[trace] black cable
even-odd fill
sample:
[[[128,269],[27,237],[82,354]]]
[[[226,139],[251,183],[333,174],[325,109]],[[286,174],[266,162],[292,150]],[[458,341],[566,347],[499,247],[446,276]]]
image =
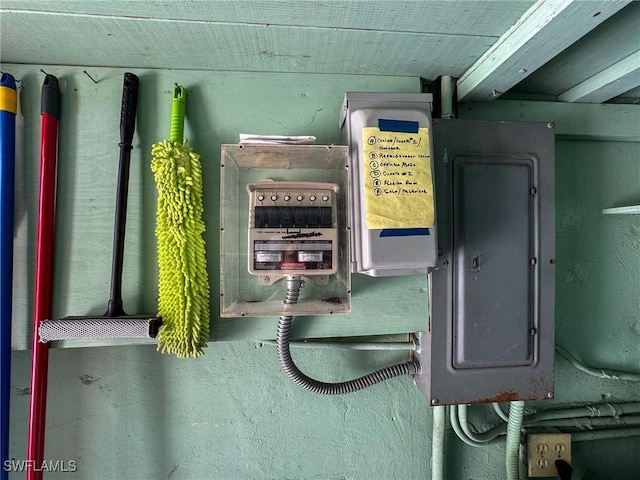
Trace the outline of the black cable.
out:
[[[555,465],[559,475],[560,480],[571,480],[572,477],[573,469],[569,463],[563,460],[556,460]]]
[[[418,362],[412,361],[384,368],[356,379],[338,383],[327,383],[310,378],[298,369],[293,360],[290,353],[289,342],[290,332],[293,316],[280,316],[276,339],[277,353],[282,369],[291,379],[295,383],[301,387],[312,392],[325,395],[336,395],[350,393],[366,388],[395,377],[405,375],[417,375],[420,371],[420,366]],[[287,277],[287,291],[284,303],[290,305],[297,303],[301,286],[301,281],[299,277]]]

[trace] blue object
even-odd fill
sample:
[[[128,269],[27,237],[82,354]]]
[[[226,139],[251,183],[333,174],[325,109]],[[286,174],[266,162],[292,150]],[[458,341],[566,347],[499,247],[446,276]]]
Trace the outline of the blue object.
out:
[[[413,121],[394,120],[388,119],[378,119],[378,127],[380,131],[387,131],[403,133],[419,133],[419,122]]]
[[[400,237],[409,236],[430,235],[430,232],[428,228],[395,228],[393,229],[385,229],[380,232],[380,237]]]
[[[14,77],[7,73],[2,73],[0,81],[0,381],[0,480],[8,480],[8,472],[3,468],[8,457],[9,445],[9,431],[11,366],[12,300],[13,258],[14,194],[15,152],[15,118],[17,110],[17,91]]]

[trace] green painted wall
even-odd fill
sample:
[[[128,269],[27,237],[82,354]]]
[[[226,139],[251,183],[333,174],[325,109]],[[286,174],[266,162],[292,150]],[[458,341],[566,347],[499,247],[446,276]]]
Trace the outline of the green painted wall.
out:
[[[422,479],[429,478],[431,410],[409,378],[400,379],[349,396],[326,398],[312,395],[291,384],[280,371],[273,348],[246,339],[263,337],[274,330],[275,319],[247,320],[227,327],[225,342],[212,343],[201,360],[179,360],[158,354],[150,345],[51,350],[46,458],[78,461],[76,476],[56,474],[47,477],[84,479]],[[639,370],[640,217],[603,217],[600,209],[640,202],[640,143],[560,137],[557,144],[557,340],[586,362],[610,368]],[[316,134],[321,142],[339,142],[340,136],[336,117],[345,90],[417,91],[417,77],[324,76],[303,74],[239,74],[239,73],[140,71],[145,87],[139,121],[137,153],[165,135],[169,96],[164,94],[175,81],[191,85],[198,100],[196,121],[188,125],[195,146],[217,158],[220,142],[235,141],[235,135],[244,129],[270,133]],[[92,85],[79,68],[47,66],[44,68],[65,78],[74,109],[66,112],[61,181],[72,177],[69,190],[62,190],[62,254],[67,259],[58,275],[58,311],[100,309],[108,274],[87,273],[91,263],[109,263],[112,189],[93,185],[103,178],[116,178],[110,163],[115,163],[122,69],[97,69],[100,84]],[[407,284],[360,278],[354,282],[354,313],[350,320],[362,327],[341,331],[339,316],[328,327],[317,326],[327,318],[307,318],[303,331],[319,331],[323,335],[409,332],[425,320],[423,279],[410,279]],[[33,190],[37,165],[39,66],[1,66],[23,78],[24,165],[21,168],[21,272],[17,293],[23,343],[28,332],[30,237],[34,234]],[[586,479],[638,479],[640,439],[575,444],[574,462]],[[640,398],[640,385],[585,376],[557,358],[556,400],[535,405],[633,400]],[[326,380],[345,379],[406,358],[404,353],[295,350],[294,355],[306,372]],[[503,479],[503,445],[477,449],[464,446],[449,431],[447,444],[447,479]],[[500,102],[491,107],[476,106],[462,113],[465,118],[524,119],[528,113],[558,122],[558,132],[569,128],[566,118],[580,117],[592,130],[607,132],[598,111],[570,105],[568,113],[558,112],[552,105]],[[30,358],[27,351],[13,352],[11,455],[20,460],[25,454]],[[153,185],[140,152],[133,170],[132,235],[129,238],[151,242]],[[153,306],[154,272],[138,268],[152,262],[153,249],[135,242],[128,287],[138,293],[140,277],[148,282],[140,293],[131,294],[132,308]],[[389,311],[356,302],[357,294],[389,295]],[[486,406],[471,407],[473,423],[483,430],[496,420]],[[640,125],[638,107],[616,107],[619,114]],[[402,311],[394,310],[392,301],[408,297]]]
[[[319,144],[341,144],[338,120],[345,91],[378,91],[419,92],[420,82],[416,77],[385,77],[361,75],[301,75],[262,73],[147,70],[130,69],[140,77],[139,110],[132,151],[122,295],[126,312],[155,312],[157,292],[157,269],[155,229],[156,190],[150,166],[152,144],[168,137],[173,83],[179,82],[187,88],[187,116],[184,136],[195,151],[202,155],[208,269],[212,287],[211,312],[219,312],[219,193],[220,145],[239,142],[238,133],[315,135]],[[118,163],[119,121],[124,69],[92,68],[88,71],[99,81],[96,85],[78,67],[46,66],[46,72],[59,76],[61,92],[61,113],[59,147],[53,318],[71,315],[101,315],[105,311],[109,287],[115,195]],[[17,214],[15,241],[16,250],[13,348],[24,349],[30,345],[38,185],[40,118],[40,89],[43,77],[36,66],[3,64],[2,69],[12,72],[20,80],[20,105],[16,196]],[[378,281],[360,276],[353,278],[352,314],[329,316],[295,327],[294,335],[312,337],[404,333],[426,328],[425,278],[391,278]],[[277,318],[235,318],[214,321],[211,336],[223,340],[275,338]],[[366,313],[366,305],[380,313],[374,317]],[[394,296],[396,303],[385,302],[385,294]],[[71,345],[104,344],[109,342],[84,342]],[[401,314],[394,323],[387,320],[393,314]]]
[[[54,474],[46,478],[95,480],[120,479],[340,479],[392,479],[415,480],[429,478],[431,442],[431,408],[408,378],[397,379],[349,396],[327,398],[308,393],[293,385],[279,370],[274,347],[246,341],[212,344],[202,360],[184,361],[160,355],[150,346],[131,346],[52,350],[51,355],[46,458],[78,461],[78,474]],[[640,443],[636,437],[622,440],[574,444],[574,465],[586,472],[584,480],[636,480],[640,465],[637,453]],[[338,381],[405,358],[400,354],[314,350],[294,350],[294,356],[303,369],[319,378]],[[556,402],[566,403],[637,400],[640,395],[640,386],[588,377],[575,371],[563,360],[558,358]],[[447,453],[447,480],[483,480],[504,478],[503,444],[477,449],[465,446],[448,430]],[[23,459],[28,407],[27,389],[30,364],[28,352],[15,352],[13,377],[11,455]],[[486,406],[471,407],[473,423],[483,429],[496,421]],[[11,479],[25,478],[16,474]]]

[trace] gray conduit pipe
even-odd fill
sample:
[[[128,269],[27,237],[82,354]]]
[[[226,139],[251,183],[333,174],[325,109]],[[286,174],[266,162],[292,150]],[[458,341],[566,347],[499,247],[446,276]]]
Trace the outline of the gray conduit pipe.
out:
[[[441,76],[441,114],[442,118],[447,119],[454,118],[454,109],[453,107],[455,91],[455,80],[452,76],[446,75]]]
[[[415,342],[388,342],[384,341],[378,342],[354,342],[346,341],[342,342],[338,341],[310,340],[300,340],[298,341],[290,341],[289,345],[294,348],[298,347],[313,348],[338,348],[352,350],[388,351],[393,351],[404,350],[408,351],[415,350],[416,346]],[[260,343],[271,345],[277,345],[277,342],[272,340],[261,340]]]
[[[445,442],[446,420],[446,406],[435,406],[433,410],[432,441],[432,449],[431,462],[432,466],[431,473],[431,480],[444,480],[445,462]]]

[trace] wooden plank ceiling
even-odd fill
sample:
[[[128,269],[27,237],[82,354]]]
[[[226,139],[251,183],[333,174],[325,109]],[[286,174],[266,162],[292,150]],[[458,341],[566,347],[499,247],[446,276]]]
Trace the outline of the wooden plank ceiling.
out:
[[[264,0],[212,1],[173,1],[113,0],[108,2],[39,0],[2,0],[0,7],[0,60],[5,63],[48,64],[202,70],[419,76],[430,80],[445,74],[459,79],[460,100],[491,100],[505,93],[534,94],[562,101],[602,102],[616,96],[637,97],[640,78],[638,59],[640,45],[640,3],[627,0],[522,0],[482,1],[446,0],[396,1],[386,0],[270,1]]]

